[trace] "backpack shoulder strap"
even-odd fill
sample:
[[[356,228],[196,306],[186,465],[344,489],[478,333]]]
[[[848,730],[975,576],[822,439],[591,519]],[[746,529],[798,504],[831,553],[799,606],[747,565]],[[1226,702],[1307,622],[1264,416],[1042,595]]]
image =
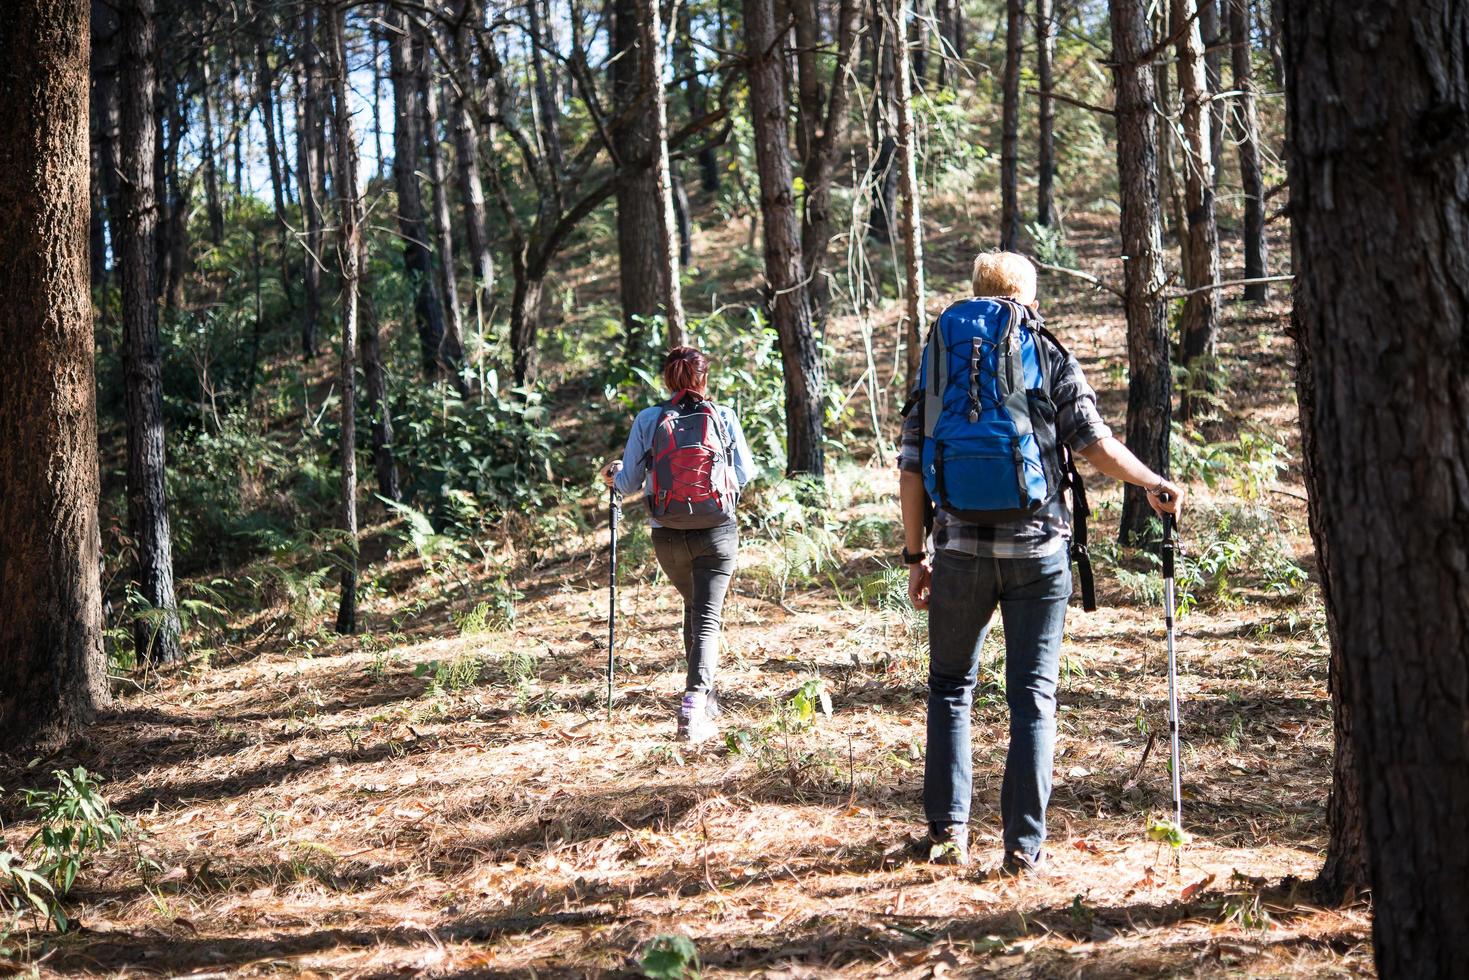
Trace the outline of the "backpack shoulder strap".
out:
[[[733,435],[729,428],[723,413],[724,409],[711,399],[704,399],[704,404],[706,404],[716,423],[716,431],[719,435],[720,443],[724,450],[727,458],[732,464],[735,445]]]
[[[1090,560],[1087,523],[1089,511],[1084,481],[1077,469],[1070,447],[1057,442],[1061,457],[1063,485],[1069,488],[1071,497],[1073,534],[1070,555],[1071,560],[1076,564],[1081,590],[1084,611],[1091,612],[1097,608],[1093,567]],[[1043,342],[1037,345],[1048,395],[1054,378],[1048,344],[1054,347],[1063,359],[1070,357],[1070,353],[1062,342],[1046,328],[1039,315],[1034,315],[1029,326]]]
[[[925,438],[933,436],[933,427],[942,411],[944,393],[948,384],[949,362],[943,328],[943,313],[931,325],[924,353],[930,359],[927,365],[923,420]]]

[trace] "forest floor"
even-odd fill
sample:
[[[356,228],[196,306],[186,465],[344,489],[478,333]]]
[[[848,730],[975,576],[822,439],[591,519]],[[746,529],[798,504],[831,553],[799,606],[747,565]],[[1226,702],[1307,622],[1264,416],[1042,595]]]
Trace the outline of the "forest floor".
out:
[[[84,764],[137,832],[82,873],[69,906],[78,926],[63,935],[30,926],[9,939],[15,968],[53,975],[632,976],[649,940],[665,933],[691,937],[706,975],[946,977],[1354,976],[1371,974],[1368,908],[1313,905],[1307,885],[1322,862],[1332,746],[1325,650],[1314,586],[1282,588],[1257,566],[1230,566],[1180,623],[1184,820],[1193,840],[1177,852],[1147,838],[1148,819],[1169,811],[1165,657],[1155,574],[1136,556],[1103,554],[1099,612],[1072,611],[1066,632],[1048,875],[998,880],[998,799],[1006,732],[1000,629],[987,642],[975,706],[974,867],[939,867],[908,860],[902,845],[921,828],[925,640],[922,622],[901,603],[891,466],[844,460],[830,479],[835,534],[806,542],[818,556],[792,560],[792,541],[747,533],[719,670],[727,741],[691,751],[670,739],[683,674],[676,599],[659,581],[639,512],[630,507],[620,597],[616,701],[609,720],[603,703],[608,601],[605,513],[593,488],[552,538],[537,538],[526,519],[508,519],[496,564],[426,562],[379,527],[363,636],[286,636],[282,609],[261,609],[233,625],[255,638],[201,662],[140,677],[78,747],[0,771],[6,790],[43,785],[50,770]],[[1263,308],[1227,307],[1223,354],[1232,376],[1231,425],[1295,444],[1284,303]],[[1125,406],[1125,337],[1115,301],[1048,277],[1050,322],[1083,361],[1108,418],[1120,424]],[[1311,567],[1299,470],[1290,466],[1250,500],[1230,474],[1196,491],[1199,514],[1217,507],[1209,532],[1185,530],[1184,547],[1251,549],[1263,531],[1220,532],[1218,513],[1265,508],[1300,564]],[[1110,229],[1103,219],[1073,229],[1083,265],[1098,272]],[[1094,480],[1094,541],[1114,535],[1118,494]],[[487,597],[511,600],[518,589],[513,629],[475,609]],[[14,847],[35,829],[9,796],[4,834]],[[964,235],[938,228],[929,254],[969,255]]]

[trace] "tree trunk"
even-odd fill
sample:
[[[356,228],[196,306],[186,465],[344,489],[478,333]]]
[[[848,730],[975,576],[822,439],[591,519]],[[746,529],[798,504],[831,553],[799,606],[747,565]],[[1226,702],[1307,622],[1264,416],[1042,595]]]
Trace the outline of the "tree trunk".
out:
[[[437,297],[417,172],[418,153],[422,146],[417,113],[414,107],[418,74],[418,48],[411,38],[412,23],[406,12],[389,7],[388,26],[390,72],[394,93],[394,175],[398,198],[398,221],[403,244],[405,268],[416,289],[414,315],[420,343],[422,368],[428,378],[437,379],[443,376],[443,349],[446,331],[442,307]]]
[[[231,50],[232,77],[230,81],[230,128],[232,139],[234,186],[234,197],[239,198],[244,197],[244,125],[242,120],[240,86],[248,84],[243,81],[243,70],[238,50]]]
[[[555,96],[552,81],[548,73],[541,45],[545,42],[545,34],[541,23],[540,0],[524,0],[531,40],[530,49],[534,82],[535,109],[547,162],[555,180],[559,180],[563,170],[559,124],[560,108]]]
[[[437,274],[445,317],[445,332],[443,346],[443,360],[451,371],[450,380],[461,394],[468,394],[469,388],[463,370],[463,330],[459,303],[448,192],[448,180],[440,142],[438,100],[438,88],[432,79],[428,59],[424,58],[420,66],[420,100],[432,195],[435,244],[438,253]]]
[[[542,303],[544,271],[533,269],[524,254],[513,254],[512,259],[513,282],[510,327],[510,338],[512,353],[512,374],[518,386],[533,382],[538,373],[537,333]]]
[[[393,449],[394,432],[388,395],[387,377],[382,358],[377,312],[373,300],[373,285],[365,260],[360,273],[360,318],[359,341],[364,377],[364,403],[371,426],[371,447],[376,481],[381,495],[389,500],[403,500]]]
[[[688,196],[684,184],[681,165],[671,166],[672,198],[678,238],[678,260],[681,268],[689,266],[692,262],[692,223]]]
[[[384,179],[385,172],[384,165],[382,110],[382,86],[383,80],[381,58],[381,40],[377,30],[370,25],[368,29],[372,54],[372,99],[371,103],[375,177],[380,181]]]
[[[122,233],[119,237],[123,295],[125,405],[127,440],[127,488],[129,527],[137,549],[139,590],[151,609],[132,626],[138,659],[166,663],[180,658],[180,630],[175,593],[165,478],[166,451],[162,403],[161,357],[155,284],[157,250],[154,169],[155,38],[152,0],[129,0],[121,8],[123,48],[121,89],[123,158]]]
[[[1463,52],[1469,41],[1469,10],[1461,4],[1351,2],[1329,9],[1295,0],[1284,5],[1285,81],[1299,345],[1315,398],[1302,405],[1302,432],[1315,477],[1310,502],[1335,618],[1334,659],[1342,671],[1335,694],[1349,709],[1351,771],[1339,774],[1333,792],[1359,794],[1374,909],[1375,964],[1381,977],[1459,977],[1469,950],[1462,910],[1469,906],[1469,858],[1460,831],[1469,803],[1465,732],[1469,732],[1469,645],[1465,631],[1466,555],[1463,409],[1469,388],[1458,358],[1469,322],[1466,270],[1469,266],[1469,159],[1464,152],[1469,86]],[[1351,863],[1350,838],[1333,826],[1330,860]],[[1404,328],[1388,329],[1365,311],[1382,309]]]
[[[909,7],[913,14],[909,19],[909,25],[904,35],[907,39],[907,49],[910,55],[910,68],[909,83],[910,93],[922,90],[926,87],[929,49],[927,33],[923,28],[930,18],[927,15],[924,0],[912,0]]]
[[[1153,44],[1145,0],[1113,0],[1110,13],[1113,51],[1119,185],[1121,205],[1120,231],[1124,266],[1124,303],[1128,328],[1129,385],[1125,443],[1137,457],[1158,473],[1167,474],[1172,395],[1165,303],[1161,295],[1164,282],[1159,204],[1157,127],[1153,70],[1147,58]],[[1119,538],[1126,545],[1142,535],[1152,514],[1142,489],[1129,485],[1125,491]]]
[[[1023,44],[1025,5],[1024,0],[1007,0],[1006,55],[1002,84],[1002,115],[1000,248],[1014,251],[1020,246],[1021,220],[1018,199],[1018,144],[1020,101],[1020,76]]]
[[[704,83],[698,72],[699,60],[693,43],[692,22],[687,3],[678,6],[678,27],[677,36],[680,40],[680,69],[686,77],[685,89],[686,99],[691,118],[701,118],[707,113],[707,96]],[[706,193],[716,193],[720,187],[720,174],[716,149],[713,145],[707,143],[700,148],[698,155],[701,185]]]
[[[1302,403],[1303,444],[1313,469],[1310,505],[1334,615],[1341,698],[1348,708],[1354,773],[1335,788],[1359,793],[1374,910],[1373,943],[1378,975],[1397,979],[1460,976],[1469,951],[1462,911],[1469,906],[1469,852],[1462,840],[1463,815],[1469,811],[1469,768],[1465,764],[1469,711],[1469,634],[1464,627],[1469,580],[1469,541],[1462,531],[1469,495],[1462,475],[1469,382],[1459,361],[1469,321],[1469,157],[1465,154],[1469,91],[1464,52],[1469,46],[1469,9],[1462,4],[1349,2],[1330,7],[1292,0],[1283,11],[1297,336],[1313,397]]]
[[[479,162],[479,139],[467,90],[460,89],[454,101],[454,127],[456,173],[463,212],[463,219],[473,280],[471,294],[475,328],[483,349],[484,333],[489,314],[489,302],[494,290],[494,267],[487,234],[486,206]],[[464,27],[454,36],[454,49],[461,68],[471,63],[472,42],[468,34],[471,15],[479,9],[475,0],[464,0],[459,12]]]
[[[1208,91],[1210,95],[1209,111],[1210,119],[1210,159],[1213,170],[1213,183],[1216,193],[1219,186],[1222,167],[1225,124],[1225,101],[1217,97],[1223,92],[1222,77],[1222,56],[1225,39],[1222,35],[1219,6],[1220,0],[1198,0],[1200,14],[1199,21],[1204,49]]]
[[[1245,278],[1262,278],[1268,275],[1264,192],[1259,149],[1259,132],[1256,109],[1250,47],[1250,23],[1249,0],[1226,0],[1229,4],[1229,22],[1231,37],[1231,54],[1235,88],[1242,93],[1238,96],[1240,133],[1237,140],[1244,198],[1244,226]],[[1263,302],[1268,299],[1268,284],[1259,283],[1244,287],[1245,300],[1253,302]]]
[[[100,317],[105,326],[111,323],[110,287],[117,260],[114,234],[119,228],[119,176],[121,165],[120,144],[119,65],[119,34],[116,14],[109,8],[101,7],[107,32],[106,38],[100,50],[105,53],[105,63],[92,69],[95,82],[93,97],[97,105],[100,200],[104,228],[103,255],[93,257],[102,264]],[[104,353],[110,352],[110,329],[99,334],[99,350]],[[93,14],[95,24],[99,8],[94,7]]]
[[[1309,508],[1310,533],[1317,556],[1317,579],[1322,596],[1330,645],[1329,684],[1332,707],[1334,752],[1331,790],[1327,806],[1328,846],[1326,859],[1315,884],[1323,901],[1334,904],[1369,888],[1362,792],[1357,755],[1352,737],[1352,706],[1345,689],[1349,678],[1342,659],[1343,641],[1339,632],[1336,599],[1329,573],[1328,540],[1325,525],[1330,516],[1314,505]],[[1302,464],[1308,501],[1316,501],[1326,490],[1318,484],[1317,443],[1313,427],[1303,423],[1316,416],[1317,402],[1310,350],[1302,340],[1299,317],[1293,315],[1289,333],[1296,346],[1296,385],[1299,415],[1302,422]]]
[[[818,47],[820,32],[818,0],[787,0],[794,26],[795,55],[797,84],[796,123],[796,156],[804,164],[810,157],[821,114],[822,99],[818,74]]]
[[[1056,27],[1054,0],[1036,0],[1036,45],[1037,77],[1040,91],[1038,113],[1039,144],[1037,168],[1037,224],[1049,228],[1056,220],[1054,201],[1055,155],[1054,146],[1054,101],[1050,94],[1053,86],[1053,59],[1055,47]]]
[[[92,330],[87,268],[89,8],[83,0],[20,0],[6,10],[6,28],[0,35],[0,61],[26,70],[14,72],[0,92],[0,283],[0,329],[6,356],[0,359],[0,524],[6,539],[0,550],[0,577],[7,598],[0,605],[0,647],[6,658],[5,682],[0,687],[0,751],[48,751],[70,740],[108,701],[101,630],[99,495]]]
[[[908,58],[903,57],[896,60],[899,170],[902,208],[900,230],[905,251],[906,301],[903,334],[906,359],[906,386],[910,389],[917,384],[921,356],[922,338],[927,334],[920,196],[917,175],[917,149]],[[910,13],[909,0],[895,0],[892,6],[890,28],[894,37],[906,37]]]
[[[951,71],[950,64],[953,53],[951,49],[952,41],[950,28],[952,20],[952,11],[956,0],[935,0],[934,13],[940,47],[936,75],[936,81],[939,87],[951,87],[951,79],[956,73]]]
[[[209,64],[209,51],[201,55],[201,71],[202,89],[201,94],[203,131],[201,141],[206,202],[211,242],[217,246],[222,244],[224,232],[224,221],[217,162],[217,152],[212,95],[213,80]]]
[[[1201,32],[1195,13],[1195,0],[1171,0],[1171,28],[1177,36],[1175,47],[1182,112],[1181,117],[1184,142],[1182,161],[1187,246],[1184,252],[1184,282],[1190,291],[1220,281],[1220,268],[1218,236],[1214,205],[1209,102],[1209,93]],[[1189,419],[1208,409],[1208,402],[1202,395],[1211,390],[1218,320],[1217,293],[1209,288],[1186,296],[1181,325],[1181,361],[1190,374],[1189,393],[1179,408],[1182,418]]]
[[[652,162],[661,234],[658,245],[663,264],[660,273],[663,289],[662,300],[668,328],[667,333],[669,347],[683,346],[687,343],[686,324],[681,289],[677,235],[667,138],[668,134],[666,95],[663,82],[664,60],[658,0],[642,0],[639,11],[640,45],[645,55],[642,61],[643,87],[650,101],[649,109],[654,121],[654,141]]]
[[[872,202],[868,223],[868,233],[882,244],[891,242],[895,216],[898,173],[895,164],[897,138],[896,103],[895,52],[900,48],[882,11],[882,4],[887,0],[872,0],[871,32],[873,36],[874,69],[876,80],[872,111],[871,142],[878,147],[877,156],[872,168]]]
[[[823,409],[824,405],[824,369],[813,331],[800,247],[799,228],[792,186],[793,176],[788,150],[787,100],[778,44],[778,29],[772,0],[743,0],[752,123],[760,188],[766,275],[769,285],[773,321],[779,335],[784,371],[787,424],[787,473],[808,474],[819,479],[824,477]]]
[[[333,91],[335,154],[334,190],[338,199],[338,221],[337,248],[341,278],[340,298],[342,326],[338,379],[341,394],[339,448],[340,459],[339,508],[344,545],[341,558],[341,593],[335,626],[338,633],[356,633],[356,601],[358,534],[356,507],[355,360],[357,341],[359,278],[363,257],[360,205],[357,188],[357,157],[346,85],[347,68],[342,5],[336,4],[322,11],[328,25],[328,49]]]
[[[103,175],[108,137],[107,129],[105,88],[103,80],[94,73],[89,108],[89,225],[88,229],[89,283],[93,291],[104,288],[107,274],[105,221],[106,204]],[[101,59],[93,58],[94,65]]]
[[[667,289],[663,280],[668,268],[662,254],[663,222],[660,204],[661,195],[652,161],[656,154],[657,126],[652,100],[644,88],[644,51],[640,39],[640,8],[645,0],[614,0],[613,45],[618,54],[612,66],[612,96],[615,112],[623,117],[623,124],[611,134],[617,159],[623,168],[616,185],[619,280],[626,353],[630,363],[640,364],[645,356],[647,321],[656,316]]]
[[[852,71],[857,52],[857,24],[860,13],[859,0],[840,0],[837,15],[837,48],[822,128],[815,136],[810,155],[803,163],[805,191],[801,245],[813,314],[817,322],[824,323],[828,312],[830,292],[826,268],[828,247],[832,235],[831,190],[846,120],[850,89],[848,76]]]
[[[164,185],[168,200],[164,214],[166,218],[165,232],[162,237],[162,245],[166,259],[166,274],[161,278],[165,310],[174,311],[183,306],[183,282],[189,268],[190,251],[187,215],[191,190],[180,178],[180,150],[187,127],[187,110],[180,84],[171,81],[167,87],[169,108],[166,151],[163,155],[164,171]]]
[[[323,235],[322,175],[318,172],[320,163],[314,147],[314,135],[319,129],[319,92],[316,11],[309,8],[302,12],[301,61],[298,90],[297,156],[301,207],[305,227],[304,284],[305,297],[301,341],[303,358],[314,359],[318,353],[317,339],[321,310],[320,287]]]
[[[257,102],[262,126],[266,139],[266,153],[271,185],[272,199],[275,211],[277,248],[280,265],[281,287],[288,306],[291,302],[291,282],[289,254],[287,243],[289,228],[281,161],[281,147],[277,135],[273,111],[274,91],[273,73],[263,39],[257,43],[256,51],[257,67]]]
[[[1175,157],[1181,139],[1175,122],[1182,112],[1174,101],[1172,79],[1165,67],[1154,74],[1156,102],[1162,123],[1158,156],[1159,168],[1159,183],[1165,209],[1162,219],[1165,245],[1170,238],[1177,244],[1183,265],[1187,265],[1188,240],[1185,231],[1187,224],[1182,185],[1177,174],[1178,168]],[[1152,36],[1166,37],[1170,31],[1167,6],[1156,10],[1156,24]]]

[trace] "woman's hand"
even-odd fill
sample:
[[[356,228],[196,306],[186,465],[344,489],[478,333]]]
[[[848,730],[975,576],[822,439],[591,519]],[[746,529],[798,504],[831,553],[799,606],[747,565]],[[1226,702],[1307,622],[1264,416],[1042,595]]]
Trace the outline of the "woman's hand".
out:
[[[1162,480],[1147,489],[1147,500],[1152,509],[1160,516],[1171,514],[1176,517],[1181,516],[1183,505],[1187,497],[1187,488],[1167,480]]]
[[[919,563],[908,565],[909,577],[908,594],[911,602],[915,609],[924,610],[928,609],[932,582],[932,574],[930,561],[926,560]]]
[[[609,487],[614,487],[616,478],[623,467],[621,460],[613,460],[604,465],[600,472],[603,482]]]

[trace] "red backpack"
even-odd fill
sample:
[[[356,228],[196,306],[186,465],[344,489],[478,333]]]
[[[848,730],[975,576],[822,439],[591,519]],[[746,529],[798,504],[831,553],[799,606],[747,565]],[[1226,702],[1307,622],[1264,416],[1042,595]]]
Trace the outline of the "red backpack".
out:
[[[704,529],[723,525],[734,518],[738,494],[733,462],[733,445],[715,404],[691,391],[682,391],[665,403],[655,428],[649,452],[649,470],[652,476],[652,492],[647,498],[650,514],[661,526],[677,529]]]

